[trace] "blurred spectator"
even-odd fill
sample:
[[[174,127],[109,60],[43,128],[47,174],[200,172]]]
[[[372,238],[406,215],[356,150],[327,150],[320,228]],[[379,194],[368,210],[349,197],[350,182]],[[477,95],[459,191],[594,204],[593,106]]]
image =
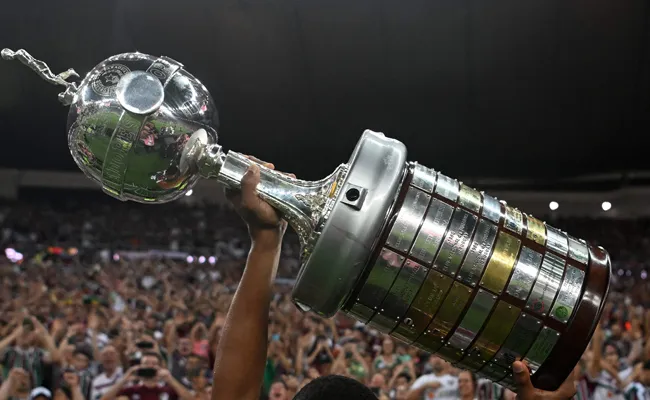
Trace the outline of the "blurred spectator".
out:
[[[247,233],[236,215],[226,209],[166,205],[151,207],[107,201],[62,204],[18,203],[3,206],[2,247],[16,252],[0,258],[0,362],[2,366],[0,400],[29,399],[111,400],[121,396],[142,400],[176,399],[209,400],[213,390],[211,370],[225,317],[243,270],[248,247]],[[290,300],[291,279],[296,276],[300,251],[296,237],[287,234],[269,319],[269,343],[261,399],[287,400],[316,377],[332,374],[344,375],[368,385],[379,399],[401,400],[444,399],[514,400],[514,394],[498,385],[456,369],[439,358],[407,346],[341,314],[328,321],[299,311]],[[650,220],[629,221],[569,219],[555,222],[558,227],[608,248],[615,263],[611,293],[592,343],[575,369],[580,376],[577,399],[650,399],[650,286],[646,280],[650,255]]]

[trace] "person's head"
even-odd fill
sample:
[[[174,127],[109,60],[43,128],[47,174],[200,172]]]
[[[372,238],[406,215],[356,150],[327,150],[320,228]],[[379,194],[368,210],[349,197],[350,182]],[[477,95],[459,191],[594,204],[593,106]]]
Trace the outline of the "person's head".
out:
[[[196,354],[191,354],[187,357],[187,361],[186,368],[189,369],[199,369],[204,367],[206,363],[204,358]]]
[[[348,400],[377,400],[377,397],[373,394],[372,390],[356,380],[338,375],[328,375],[312,380],[301,388],[295,396],[293,400],[328,400],[333,399]]]
[[[395,400],[406,400],[409,392],[409,386],[404,384],[397,384],[395,390]]]
[[[619,350],[615,345],[611,344],[607,344],[604,349],[604,358],[607,363],[612,366],[617,367],[618,367],[620,355],[619,357]]]
[[[197,369],[192,372],[190,379],[192,385],[192,389],[198,392],[204,391],[208,384],[208,380],[210,371],[206,369]]]
[[[160,355],[154,352],[146,352],[144,353],[143,353],[140,361],[140,365],[143,367],[148,368],[159,368],[161,363],[161,359]]]
[[[611,332],[612,338],[620,338],[622,334],[623,333],[621,324],[617,322],[617,323],[612,324],[611,328]]]
[[[372,377],[368,385],[371,388],[375,388],[384,389],[384,388],[386,384],[386,378],[384,374],[380,373],[375,373]]]
[[[119,361],[119,356],[117,351],[114,346],[107,345],[102,351],[100,355],[100,361],[103,368],[105,372],[109,375],[113,373],[116,369],[118,365]]]
[[[411,377],[409,374],[405,373],[400,373],[397,377],[395,381],[395,386],[405,385],[407,388],[411,381]]]
[[[178,339],[178,351],[180,355],[185,357],[189,356],[192,352],[192,342],[190,338],[185,337]]]
[[[431,355],[429,359],[429,362],[432,368],[432,370],[435,374],[439,374],[443,373],[444,369],[445,369],[444,360],[436,356]]]
[[[476,378],[471,372],[467,371],[461,371],[458,377],[459,393],[461,399],[473,399],[475,395],[476,389]]]
[[[393,340],[389,337],[385,337],[383,341],[382,342],[382,354],[385,355],[389,355],[393,354],[395,346]]]
[[[269,400],[289,400],[288,393],[286,385],[283,381],[277,381],[273,382],[269,390]]]
[[[29,400],[51,400],[52,398],[52,394],[50,390],[44,387],[37,387],[32,390],[29,397]]]
[[[73,355],[72,362],[73,367],[78,371],[81,371],[87,369],[92,359],[92,349],[84,345],[80,345],[75,348]]]
[[[145,326],[147,330],[152,331],[156,330],[158,326],[158,322],[157,318],[153,315],[149,315],[146,320],[146,326]]]

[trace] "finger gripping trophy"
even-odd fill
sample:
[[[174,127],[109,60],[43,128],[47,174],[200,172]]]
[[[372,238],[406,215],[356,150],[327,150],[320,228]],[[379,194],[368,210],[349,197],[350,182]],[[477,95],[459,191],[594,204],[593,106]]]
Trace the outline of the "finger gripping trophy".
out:
[[[519,359],[527,361],[536,387],[554,391],[572,371],[593,334],[607,296],[610,273],[610,258],[604,249],[589,244],[439,172],[408,160],[404,144],[375,132],[365,130],[347,163],[339,165],[330,176],[315,182],[296,179],[261,166],[260,196],[280,211],[299,236],[302,248],[301,267],[291,296],[298,308],[331,318],[338,310],[406,343],[439,355],[459,368],[470,370],[514,390],[511,362]],[[69,108],[68,143],[73,158],[82,171],[115,198],[146,203],[161,203],[175,200],[191,189],[200,177],[216,179],[226,187],[236,189],[252,160],[239,153],[224,150],[217,142],[217,112],[208,90],[176,60],[131,52],[110,57],[91,70],[77,86],[67,80],[78,75],[72,69],[57,75],[25,51],[3,50],[1,57],[20,60],[49,82],[66,88],[58,99]]]

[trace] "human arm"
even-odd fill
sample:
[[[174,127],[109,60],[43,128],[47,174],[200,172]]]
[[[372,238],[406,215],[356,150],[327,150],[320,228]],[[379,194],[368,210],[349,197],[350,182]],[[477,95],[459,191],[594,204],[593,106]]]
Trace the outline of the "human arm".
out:
[[[437,380],[433,380],[429,377],[425,375],[415,380],[406,396],[406,400],[417,400],[421,399],[424,393],[428,389],[437,389],[442,385]]]
[[[267,352],[269,307],[272,293],[272,287],[278,267],[282,239],[286,226],[274,209],[260,199],[255,191],[260,179],[260,168],[253,163],[244,176],[241,183],[241,195],[237,196],[230,195],[233,203],[249,226],[249,232],[252,242],[245,269],[229,310],[219,343],[216,350],[214,369],[214,387],[219,387],[219,391],[213,391],[212,400],[245,400],[258,398],[262,382]]]
[[[61,354],[58,348],[55,343],[53,338],[44,326],[40,322],[37,318],[31,317],[35,331],[36,336],[44,350],[48,351],[47,352],[47,358],[43,360],[48,363],[54,363],[58,364],[62,359]]]
[[[181,400],[189,400],[193,398],[191,392],[183,385],[179,381],[174,378],[168,370],[164,368],[159,368],[157,374],[159,379],[163,380],[166,384],[170,386],[176,394]]]
[[[28,373],[24,370],[20,368],[15,368],[10,371],[8,378],[4,381],[0,387],[0,400],[7,400],[13,395],[15,391],[19,386],[21,382],[28,379]]]
[[[596,379],[600,373],[602,369],[602,354],[604,333],[601,326],[600,322],[597,326],[593,336],[591,344],[592,350],[592,356],[591,361],[587,367],[587,371],[588,375],[591,379]]]
[[[100,400],[113,400],[119,396],[120,396],[124,388],[128,382],[132,380],[136,372],[140,367],[136,366],[128,370],[120,380],[114,385],[102,396]]]

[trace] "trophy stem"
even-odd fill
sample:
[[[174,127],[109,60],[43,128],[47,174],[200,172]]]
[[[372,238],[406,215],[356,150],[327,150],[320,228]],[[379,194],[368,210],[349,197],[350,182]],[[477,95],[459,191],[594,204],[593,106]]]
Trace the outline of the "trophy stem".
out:
[[[347,172],[347,165],[343,164],[327,177],[317,181],[300,180],[260,165],[260,182],[256,188],[261,197],[279,211],[299,236],[303,251],[308,253],[318,235],[319,228],[326,218],[328,212],[332,207]],[[226,187],[236,189],[241,188],[241,180],[249,167],[254,161],[239,153],[233,151],[223,152],[219,145],[211,145],[205,148],[201,158],[199,174],[207,178],[215,178]]]

